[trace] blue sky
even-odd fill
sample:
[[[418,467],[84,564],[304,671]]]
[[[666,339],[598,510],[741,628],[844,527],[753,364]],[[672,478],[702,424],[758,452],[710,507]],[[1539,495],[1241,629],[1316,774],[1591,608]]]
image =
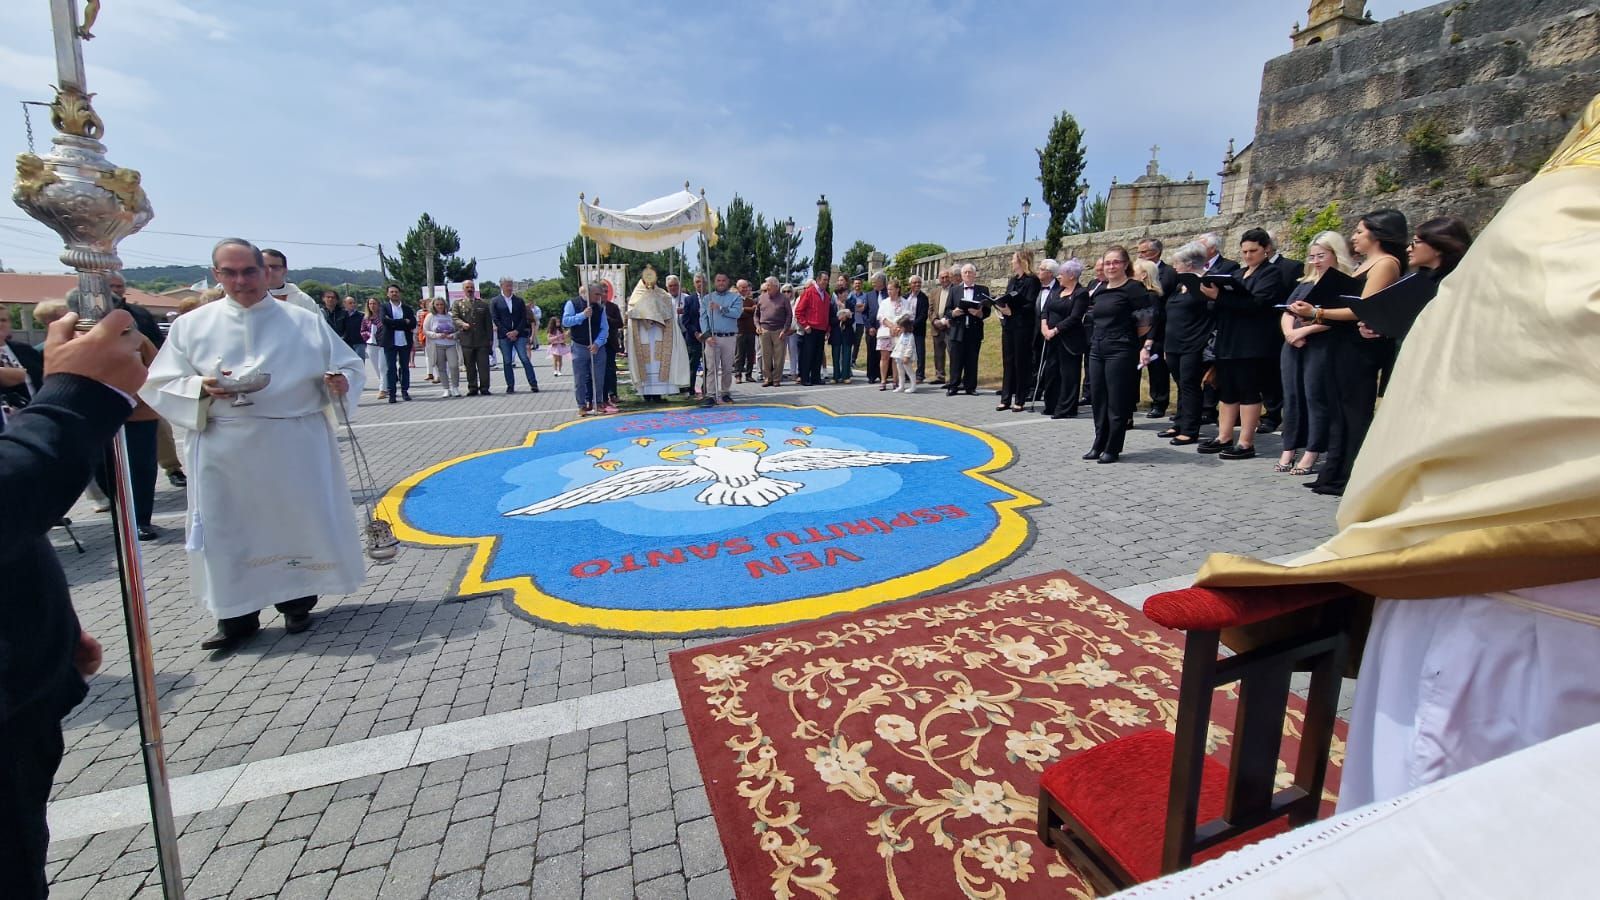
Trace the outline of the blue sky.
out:
[[[115,0],[106,4],[85,54],[112,161],[141,170],[157,214],[149,230],[240,235],[284,247],[292,265],[374,266],[374,254],[354,243],[394,244],[424,210],[458,229],[484,277],[553,275],[558,253],[523,253],[570,240],[580,190],[620,209],[692,184],[720,207],[737,191],[761,210],[811,225],[819,192],[833,204],[836,256],[858,237],[889,251],[925,239],[956,248],[999,244],[1024,195],[1035,201],[1030,237],[1043,231],[1035,155],[1056,112],[1071,110],[1086,131],[1089,181],[1095,191],[1141,174],[1155,143],[1166,174],[1214,177],[1229,138],[1251,139],[1262,64],[1289,48],[1288,30],[1307,13],[1303,0],[1235,0],[1221,16],[1217,5],[1159,0],[1032,2],[949,0],[809,0],[805,2],[434,2]],[[54,74],[47,0],[0,3],[0,115],[9,155],[26,148],[17,100],[47,99]],[[20,271],[60,271],[55,237],[11,206],[0,212],[0,261]],[[146,232],[122,243],[127,266],[204,262],[211,240]],[[1380,18],[1397,13],[1399,0],[1374,0],[1368,7]],[[42,152],[49,121],[35,111]]]

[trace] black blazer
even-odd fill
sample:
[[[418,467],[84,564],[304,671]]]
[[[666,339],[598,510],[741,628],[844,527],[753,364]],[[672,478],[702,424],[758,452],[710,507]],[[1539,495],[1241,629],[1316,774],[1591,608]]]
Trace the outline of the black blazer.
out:
[[[1279,253],[1271,262],[1280,272],[1283,277],[1284,283],[1291,286],[1302,278],[1304,274],[1304,262],[1291,259]]]
[[[1037,331],[1037,318],[1038,298],[1041,287],[1039,279],[1031,273],[1019,276],[1012,276],[1008,281],[1006,292],[1012,298],[1006,302],[1009,314],[1002,319],[1002,332],[1020,331],[1026,334],[1031,334]]]
[[[1241,271],[1241,267],[1239,263],[1225,257],[1219,256],[1217,263],[1206,270],[1206,274],[1224,274]]]
[[[47,378],[30,405],[10,418],[0,436],[0,494],[6,498],[6,515],[0,517],[0,560],[6,575],[0,594],[0,729],[26,715],[60,719],[86,695],[86,685],[72,663],[80,632],[63,572],[47,534],[79,497],[110,439],[134,409],[127,399],[109,387],[78,375],[56,374]]]
[[[414,308],[402,301],[402,317],[392,317],[392,307],[390,301],[384,299],[379,301],[381,321],[379,332],[379,346],[386,348],[394,347],[393,334],[397,328],[407,336],[406,347],[415,343],[415,334],[417,326],[416,312]]]
[[[924,292],[919,290],[908,296],[915,301],[912,328],[913,335],[920,338],[925,336],[927,324],[929,318],[930,304],[928,295]]]
[[[1213,302],[1197,290],[1191,292],[1181,288],[1165,300],[1165,314],[1160,320],[1154,333],[1155,346],[1167,354],[1201,353],[1209,341],[1214,329]]]
[[[504,295],[497,295],[489,301],[497,337],[504,339],[509,331],[517,331],[520,338],[530,336],[530,321],[525,301],[519,295],[511,295],[508,309]]]
[[[1088,331],[1083,320],[1089,311],[1091,302],[1088,290],[1080,285],[1067,294],[1060,293],[1060,284],[1056,284],[1052,298],[1047,301],[1044,312],[1045,324],[1060,330],[1051,344],[1076,356],[1086,353],[1088,349]]]
[[[1162,289],[1162,296],[1169,299],[1176,293],[1178,286],[1178,278],[1176,270],[1171,266],[1163,261],[1158,261],[1157,266],[1158,271],[1157,280]]]
[[[1283,302],[1289,292],[1280,269],[1269,263],[1263,263],[1248,277],[1239,272],[1249,292],[1221,291],[1215,305],[1217,334],[1214,354],[1220,359],[1275,358],[1280,354],[1283,341],[1279,325],[1281,312],[1273,307]]]
[[[1136,351],[1137,325],[1135,313],[1148,307],[1153,298],[1141,283],[1130,279],[1119,287],[1104,286],[1093,295],[1090,311],[1093,323],[1093,332],[1090,338],[1090,353],[1099,356]]]
[[[946,341],[958,342],[970,339],[981,343],[983,336],[983,320],[990,316],[992,309],[992,300],[986,287],[981,284],[974,284],[974,300],[981,302],[981,314],[976,317],[971,315],[953,316],[958,300],[964,297],[965,285],[958,283],[948,288],[945,308],[942,314],[952,323]]]

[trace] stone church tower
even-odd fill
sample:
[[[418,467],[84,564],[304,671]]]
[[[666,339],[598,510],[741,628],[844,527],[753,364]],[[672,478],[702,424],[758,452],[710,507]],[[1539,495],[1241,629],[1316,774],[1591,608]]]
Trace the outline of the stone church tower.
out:
[[[1302,29],[1297,27],[1291,36],[1293,47],[1297,50],[1375,23],[1365,12],[1365,0],[1311,0],[1306,28]]]

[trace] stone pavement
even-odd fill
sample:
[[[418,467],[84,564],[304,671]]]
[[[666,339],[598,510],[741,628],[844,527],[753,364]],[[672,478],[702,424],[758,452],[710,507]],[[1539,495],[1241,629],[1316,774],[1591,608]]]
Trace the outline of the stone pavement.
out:
[[[171,530],[144,550],[168,757],[179,811],[180,845],[190,897],[670,897],[727,898],[733,890],[670,678],[668,653],[703,641],[593,637],[544,628],[510,613],[496,600],[450,598],[468,550],[406,547],[392,566],[373,567],[360,594],[324,601],[309,632],[290,637],[269,609],[259,638],[231,656],[217,658],[197,648],[214,624],[189,597],[182,545],[183,494],[161,482],[155,522]],[[1332,530],[1335,505],[1271,470],[1279,442],[1263,435],[1258,460],[1232,463],[1169,446],[1153,436],[1166,422],[1139,418],[1121,463],[1106,467],[1079,460],[1093,433],[1090,418],[1051,422],[1037,415],[994,411],[993,395],[948,398],[932,387],[915,396],[882,392],[859,381],[850,386],[766,389],[736,385],[736,398],[822,404],[838,412],[900,411],[982,428],[1014,445],[1019,459],[1000,479],[1047,501],[1027,512],[1036,535],[1022,555],[984,577],[985,584],[1064,567],[1136,603],[1158,581],[1184,578],[1212,550],[1274,557],[1309,549]],[[88,553],[79,556],[61,531],[54,533],[85,629],[106,643],[106,664],[66,726],[66,753],[54,794],[49,872],[55,897],[159,897],[160,890],[143,791],[143,773],[108,518],[80,503],[72,518]],[[388,405],[366,398],[356,429],[381,490],[429,464],[470,452],[520,443],[529,429],[554,425],[575,415],[571,378],[552,378],[543,350],[537,354],[543,392],[452,400],[414,380],[416,402]]]

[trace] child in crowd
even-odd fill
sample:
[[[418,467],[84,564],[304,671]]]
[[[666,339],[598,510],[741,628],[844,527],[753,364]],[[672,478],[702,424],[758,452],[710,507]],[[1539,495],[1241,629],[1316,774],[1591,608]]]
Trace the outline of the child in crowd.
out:
[[[563,375],[564,361],[571,353],[567,333],[558,316],[550,316],[547,328],[547,342],[554,376],[559,377]]]

